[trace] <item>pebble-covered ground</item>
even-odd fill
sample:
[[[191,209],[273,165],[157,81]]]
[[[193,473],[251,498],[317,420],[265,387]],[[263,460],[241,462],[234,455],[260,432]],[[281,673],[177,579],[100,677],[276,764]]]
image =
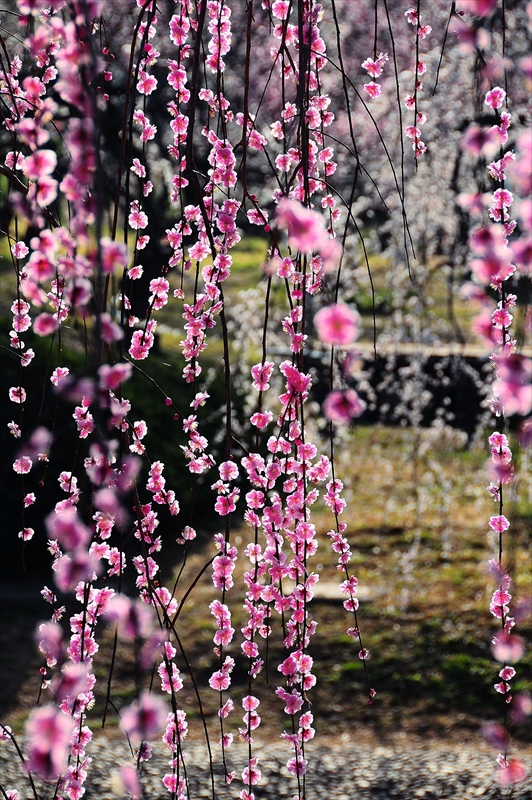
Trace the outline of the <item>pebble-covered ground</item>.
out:
[[[309,770],[307,777],[305,800],[407,800],[446,798],[450,800],[466,800],[470,798],[523,800],[532,798],[532,777],[512,790],[501,790],[494,779],[494,756],[481,745],[438,742],[417,740],[409,745],[398,747],[357,743],[352,736],[349,740],[328,738],[308,744]],[[97,734],[89,749],[93,759],[86,787],[85,800],[115,800],[126,797],[116,787],[117,766],[129,760],[127,747],[122,741]],[[254,744],[254,754],[260,758],[262,781],[254,788],[256,800],[292,800],[297,789],[295,780],[285,767],[291,751],[285,743],[258,743]],[[207,752],[203,744],[191,743],[187,745],[187,766],[191,800],[213,798]],[[23,777],[12,746],[0,741],[0,782],[7,789],[19,788],[22,800],[33,800],[27,781]],[[158,800],[171,797],[161,784],[161,777],[166,770],[167,751],[155,743],[153,759],[146,764],[143,779],[145,800]],[[242,787],[242,782],[236,779],[231,786],[224,785],[221,764],[215,763],[215,800],[237,800]],[[239,777],[245,764],[246,747],[236,743],[229,752],[229,768],[236,770]],[[48,800],[54,795],[44,788],[38,800]],[[530,761],[530,750],[525,750]]]

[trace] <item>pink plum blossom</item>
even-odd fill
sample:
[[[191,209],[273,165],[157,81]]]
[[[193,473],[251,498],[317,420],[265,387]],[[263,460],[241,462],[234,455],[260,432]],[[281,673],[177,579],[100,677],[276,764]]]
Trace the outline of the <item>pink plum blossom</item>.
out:
[[[98,372],[100,379],[101,385],[108,389],[115,390],[123,383],[131,377],[132,371],[132,365],[128,363],[119,363],[114,365],[104,365],[99,368]]]
[[[21,387],[13,387],[9,389],[9,399],[14,403],[21,404],[25,402],[26,398],[26,394],[25,390]]]
[[[33,323],[34,332],[38,335],[42,337],[48,336],[55,332],[59,327],[59,321],[54,315],[43,313],[36,317]]]
[[[56,367],[51,375],[50,380],[54,386],[58,386],[61,381],[69,375],[69,368],[63,367]]]
[[[493,386],[494,395],[499,399],[508,415],[519,414],[526,416],[532,409],[532,360],[515,354],[499,358],[497,362],[497,379]]]
[[[323,343],[333,345],[344,346],[352,343],[357,337],[360,318],[357,312],[346,305],[342,303],[338,303],[321,309],[315,314],[314,321],[319,337]]]
[[[316,211],[306,208],[298,202],[293,200],[284,199],[279,202],[276,218],[278,227],[288,230],[288,239],[290,246],[302,252],[314,252],[319,250],[327,237],[322,217]]]
[[[325,400],[323,406],[323,411],[326,417],[333,422],[340,423],[346,423],[362,414],[365,408],[365,404],[353,389],[347,389],[343,391],[334,391],[330,393]]]
[[[120,728],[126,733],[133,744],[137,747],[142,741],[155,738],[160,733],[164,726],[167,714],[167,709],[163,700],[150,692],[143,691],[139,699],[121,711],[120,722]]]
[[[497,780],[500,785],[504,787],[511,786],[515,784],[523,782],[526,778],[529,771],[526,765],[522,761],[515,759],[509,759],[508,761],[504,761],[497,773]]]
[[[500,108],[503,104],[506,94],[505,90],[500,87],[496,87],[487,92],[485,99],[485,104],[490,106],[491,108],[496,109]]]
[[[14,471],[19,474],[25,474],[29,473],[32,467],[32,460],[27,456],[22,456],[14,461],[13,466]]]
[[[46,780],[54,780],[67,770],[70,739],[74,722],[71,717],[66,716],[58,709],[51,705],[46,705],[32,711],[26,725],[26,731],[28,738],[28,769]]]
[[[368,95],[372,98],[376,98],[380,96],[382,90],[380,85],[373,81],[364,84],[363,88]]]
[[[518,635],[502,631],[496,635],[492,641],[492,652],[495,659],[502,663],[515,663],[521,659],[524,654],[525,650],[524,642]]]

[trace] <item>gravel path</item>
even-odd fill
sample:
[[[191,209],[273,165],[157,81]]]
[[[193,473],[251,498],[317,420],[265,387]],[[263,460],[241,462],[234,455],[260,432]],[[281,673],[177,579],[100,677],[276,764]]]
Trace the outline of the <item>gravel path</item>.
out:
[[[514,800],[532,800],[532,778],[514,788],[512,793],[500,789],[494,779],[494,756],[471,745],[449,747],[442,743],[417,741],[406,747],[372,746],[328,738],[308,745],[309,771],[307,778],[306,800],[408,800],[446,798],[450,800],[468,800],[474,798],[493,800],[510,797]],[[128,762],[128,750],[122,741],[96,735],[89,749],[93,759],[87,783],[86,800],[116,800],[121,796],[113,792],[113,774],[121,763]],[[259,757],[263,780],[255,789],[256,800],[292,800],[297,788],[285,765],[291,750],[283,743],[257,743],[253,746],[255,755]],[[203,745],[191,742],[187,747],[187,763],[191,800],[212,799],[207,753]],[[162,787],[160,779],[166,770],[168,752],[155,743],[153,759],[146,765],[143,783],[146,800],[168,800],[170,794]],[[19,788],[22,800],[32,800],[11,746],[0,741],[0,782],[7,788]],[[242,784],[238,779],[230,786],[223,785],[221,764],[215,764],[216,800],[237,800]],[[244,745],[235,744],[228,753],[230,769],[236,770],[238,777],[245,764],[246,752]],[[43,790],[41,800],[47,800],[52,795]]]

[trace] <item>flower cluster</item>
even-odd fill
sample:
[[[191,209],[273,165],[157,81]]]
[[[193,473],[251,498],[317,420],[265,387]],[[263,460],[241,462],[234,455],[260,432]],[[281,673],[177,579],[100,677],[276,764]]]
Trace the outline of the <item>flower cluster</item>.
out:
[[[386,63],[389,59],[388,53],[381,52],[376,59],[368,58],[363,61],[361,65],[366,71],[372,80],[364,85],[364,89],[370,98],[375,98],[380,96],[382,89],[381,85],[373,79],[380,77]]]
[[[431,25],[421,24],[421,16],[415,8],[409,8],[404,15],[408,23],[416,27],[415,66],[415,82],[413,94],[408,94],[405,99],[406,108],[414,111],[414,120],[412,125],[408,125],[405,129],[405,135],[413,141],[412,147],[414,151],[416,159],[422,156],[428,150],[421,138],[421,127],[426,121],[426,114],[419,110],[419,94],[423,89],[423,84],[421,77],[427,72],[427,67],[426,62],[422,60],[419,53],[420,41],[426,38],[432,31]]]
[[[501,110],[506,99],[506,92],[498,86],[489,90],[485,96],[484,104],[496,114],[496,123],[489,128],[481,143],[478,137],[481,129],[469,132],[466,144],[471,152],[488,153],[494,141],[501,147],[500,158],[489,163],[487,169],[492,180],[503,185],[491,194],[488,210],[491,223],[475,229],[470,238],[470,248],[474,256],[471,262],[471,271],[476,281],[482,285],[488,284],[499,296],[496,309],[490,312],[487,297],[484,298],[486,308],[475,321],[475,329],[493,350],[491,358],[496,374],[492,387],[491,409],[504,425],[506,416],[514,414],[527,415],[532,408],[531,363],[517,352],[517,340],[512,337],[511,330],[513,319],[512,311],[518,298],[506,289],[507,281],[516,273],[508,240],[518,224],[511,218],[510,209],[514,202],[513,194],[504,187],[506,172],[517,159],[513,150],[503,151],[511,123],[511,114]],[[496,538],[499,557],[490,561],[490,570],[497,583],[490,602],[490,613],[500,621],[501,631],[493,638],[492,649],[495,659],[503,664],[495,690],[503,696],[506,704],[512,703],[510,682],[516,673],[513,663],[519,660],[523,652],[520,639],[513,631],[515,619],[510,613],[510,595],[511,577],[504,569],[501,559],[504,548],[505,535],[510,527],[510,522],[504,512],[504,487],[511,483],[514,477],[512,454],[507,434],[497,430],[488,439],[491,453],[489,494],[498,505],[498,513],[490,517],[489,526]],[[508,759],[509,734],[506,726],[493,742],[500,751],[497,761],[499,766],[498,780],[501,784],[506,785],[523,780],[526,772],[520,762]],[[475,144],[475,135],[480,143]]]

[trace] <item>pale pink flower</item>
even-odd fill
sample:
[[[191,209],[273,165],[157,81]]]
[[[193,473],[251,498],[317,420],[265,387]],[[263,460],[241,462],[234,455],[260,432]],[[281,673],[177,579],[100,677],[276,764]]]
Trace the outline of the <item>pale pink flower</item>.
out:
[[[146,170],[144,166],[138,158],[134,158],[132,162],[132,166],[130,168],[138,177],[142,178],[146,177]]]
[[[532,714],[532,696],[527,692],[523,692],[516,695],[513,700],[511,713],[512,721],[516,724],[524,724]]]
[[[420,138],[421,134],[421,133],[420,129],[414,126],[407,126],[405,129],[405,135],[409,138],[416,140]]]
[[[112,274],[117,269],[124,269],[127,265],[127,246],[122,242],[117,242],[112,240],[108,237],[103,237],[100,241],[102,264],[102,269],[105,274]]]
[[[219,469],[219,473],[222,480],[225,481],[235,480],[238,476],[238,469],[235,463],[231,461],[227,461],[220,464]]]
[[[26,733],[28,737],[28,769],[46,780],[54,780],[67,770],[70,740],[74,722],[73,718],[65,715],[58,709],[51,705],[46,705],[32,711],[26,725]]]
[[[114,391],[124,382],[130,378],[132,373],[132,365],[128,363],[118,363],[114,365],[103,365],[98,371],[101,385],[106,388]]]
[[[513,785],[524,781],[528,774],[528,769],[522,761],[515,759],[510,759],[502,765],[497,774],[497,779],[500,785],[504,787]]]
[[[505,90],[500,87],[494,87],[492,90],[488,91],[485,97],[485,104],[490,106],[491,108],[496,109],[500,108],[503,104],[506,94]]]
[[[35,318],[33,325],[34,332],[39,336],[43,337],[53,334],[59,327],[59,322],[56,317],[46,313],[42,313]]]
[[[311,252],[318,251],[327,238],[327,235],[322,217],[317,212],[307,208],[297,201],[284,198],[279,203],[276,217],[278,227],[288,230],[288,241],[290,246],[302,252]]]
[[[57,198],[58,182],[48,176],[44,175],[35,183],[30,185],[28,193],[28,199],[34,201],[40,208],[45,208],[53,202]]]
[[[363,412],[365,408],[365,404],[354,390],[348,389],[344,391],[334,391],[330,393],[325,400],[323,406],[323,412],[327,419],[337,423],[347,423],[353,418],[360,416]]]
[[[498,0],[460,0],[460,2],[456,5],[470,13],[474,14],[477,16],[484,17],[489,15],[493,10],[497,4]]]
[[[505,751],[508,741],[506,732],[502,726],[493,722],[483,723],[481,727],[481,732],[483,737],[491,747],[498,751]]]
[[[139,770],[132,764],[123,764],[120,769],[119,776],[119,781],[121,785],[121,791],[133,800],[141,800],[143,796],[141,783],[139,777]]]
[[[57,367],[53,372],[51,376],[50,375],[50,380],[54,386],[58,386],[63,379],[69,375],[69,369],[65,367]]]
[[[22,259],[28,254],[29,250],[25,243],[21,241],[17,241],[11,248],[13,255],[16,259]]]
[[[33,463],[31,459],[27,456],[22,456],[15,460],[13,464],[13,469],[16,473],[21,474],[25,474],[29,473],[32,467]]]
[[[143,266],[139,265],[138,265],[131,267],[128,271],[128,277],[133,280],[137,280],[142,277],[143,271]]]
[[[508,519],[503,515],[490,516],[489,525],[494,531],[499,532],[503,532],[507,530],[510,526]]]
[[[31,155],[26,157],[22,168],[25,175],[31,180],[40,180],[42,176],[51,175],[56,167],[57,163],[57,156],[54,151],[48,150],[38,150]]]
[[[137,747],[142,741],[155,738],[163,728],[165,724],[167,713],[166,705],[162,699],[144,690],[139,699],[121,711],[120,728],[126,733],[133,744]]]
[[[20,363],[23,368],[29,365],[35,356],[34,349],[29,348],[22,354]]]
[[[134,201],[131,205],[130,213],[128,217],[128,221],[131,228],[135,230],[142,229],[146,228],[148,224],[148,218],[144,211],[142,211],[137,201]]]
[[[145,95],[149,95],[156,89],[158,81],[151,75],[141,70],[139,80],[137,84],[137,91],[141,94]]]
[[[495,659],[501,663],[506,664],[512,664],[520,660],[524,654],[525,650],[524,642],[518,635],[502,631],[493,638],[491,646],[492,653]]]
[[[9,390],[9,398],[12,402],[20,404],[24,403],[26,399],[26,391],[21,387],[11,387]]]
[[[389,59],[388,54],[381,52],[376,60],[370,59],[372,58],[367,58],[361,65],[367,72],[371,76],[369,77],[375,78],[380,76],[382,72],[384,65]]]
[[[280,171],[285,172],[289,172],[292,162],[292,157],[288,154],[280,154],[276,157],[275,162],[276,166]]]
[[[230,675],[223,671],[216,671],[209,679],[209,684],[211,688],[217,691],[225,691],[229,686],[231,682]]]
[[[80,546],[85,546],[91,538],[91,532],[83,523],[79,518],[76,511],[72,510],[57,514],[53,512],[45,519],[48,534],[51,539],[57,539],[62,547],[67,550],[73,550]]]
[[[314,323],[321,341],[326,344],[344,346],[353,342],[357,337],[360,318],[358,313],[341,302],[318,310],[314,318]]]
[[[532,388],[531,384],[532,372],[532,360],[518,355],[511,355],[505,358],[500,358],[498,362],[497,379],[493,385],[493,392],[503,406],[506,414],[510,415],[515,414],[526,416],[532,408]]]
[[[264,412],[256,412],[251,416],[250,420],[251,424],[261,430],[265,428],[270,424],[273,419],[273,413],[269,411]]]
[[[274,367],[274,362],[266,362],[263,364],[254,365],[251,369],[251,373],[253,378],[253,387],[258,391],[267,391],[270,387],[269,381]]]
[[[368,95],[372,98],[378,98],[381,94],[381,86],[377,83],[373,81],[364,84],[363,88]]]
[[[272,7],[272,11],[273,15],[279,19],[283,20],[287,19],[290,11],[290,2],[287,0],[274,0]]]

